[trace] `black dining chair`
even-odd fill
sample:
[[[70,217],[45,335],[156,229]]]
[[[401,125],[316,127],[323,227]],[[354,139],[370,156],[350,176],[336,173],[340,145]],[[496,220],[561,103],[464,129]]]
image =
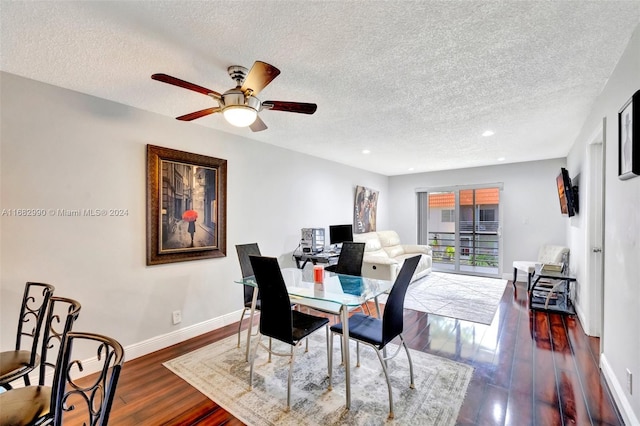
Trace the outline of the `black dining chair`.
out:
[[[79,315],[81,308],[81,304],[76,300],[64,297],[52,296],[50,300],[45,322],[43,334],[43,342],[40,355],[39,376],[39,385],[44,385],[46,375],[55,371],[61,349],[63,347],[66,336],[72,329]]]
[[[244,278],[246,278],[254,275],[253,269],[250,261],[249,256],[254,255],[260,256],[261,254],[259,247],[257,243],[236,245],[242,276]],[[240,347],[241,331],[243,320],[245,316],[250,314],[253,296],[254,287],[247,285],[243,285],[244,295],[244,306],[239,323],[238,330],[238,341],[237,346]],[[255,309],[259,311],[261,306],[260,296],[258,292]]]
[[[7,394],[8,396],[0,396],[0,424],[23,425],[50,423],[53,419],[51,407],[51,387],[46,384],[47,374],[55,372],[66,337],[71,330],[79,315],[81,304],[75,300],[56,296],[52,296],[49,302],[44,324],[43,337],[39,359],[39,366],[38,385],[29,386],[9,390],[1,395]]]
[[[363,261],[365,247],[365,243],[355,242],[343,242],[337,264],[326,266],[325,270],[339,274],[355,276],[361,276],[361,272]]]
[[[392,389],[387,368],[387,361],[394,358],[400,351],[400,346],[392,356],[387,357],[385,348],[387,344],[397,337],[399,337],[406,352],[409,363],[410,377],[410,388],[414,389],[413,368],[410,353],[402,335],[403,329],[403,308],[406,292],[421,256],[415,256],[405,260],[390,292],[381,319],[360,313],[355,313],[349,318],[348,323],[349,338],[356,341],[357,355],[357,366],[360,366],[359,345],[363,343],[373,347],[380,361],[386,378],[388,389],[390,410],[389,419],[394,418]],[[332,354],[334,334],[343,334],[343,323],[331,326],[331,336],[329,340],[329,354]],[[329,388],[331,388],[332,359],[330,355]]]
[[[29,374],[35,369],[39,362],[38,347],[40,343],[40,337],[49,301],[55,289],[53,285],[44,283],[26,282],[18,322],[15,350],[0,352],[0,386],[6,389],[12,389],[11,382],[22,377],[26,386],[30,386]]]
[[[257,350],[261,346],[267,350],[269,355],[284,356],[290,357],[287,393],[287,412],[290,408],[291,387],[293,368],[295,357],[295,348],[310,334],[325,326],[328,339],[328,319],[293,310],[287,290],[277,259],[272,257],[250,256],[250,259],[262,300],[258,339],[251,357],[250,372],[250,387],[252,389],[254,366]],[[292,346],[289,353],[278,352],[272,349],[271,344],[267,346],[261,343],[262,335],[282,342]]]
[[[343,275],[358,276],[359,278],[362,274],[362,267],[365,248],[366,243],[343,241],[338,261],[336,264],[328,266],[324,268],[327,271]],[[369,316],[371,313],[368,303],[363,304],[366,308]],[[361,307],[353,308],[354,309],[361,309]]]
[[[19,388],[0,393],[0,425],[19,425],[50,424],[62,426],[64,412],[73,411],[79,425],[107,426],[121,368],[124,361],[124,351],[120,343],[109,337],[92,333],[76,332],[71,331],[65,336],[54,374],[52,387],[42,386],[30,386]],[[92,362],[97,372],[88,378],[81,377],[83,368],[80,360],[74,358],[74,351],[76,347],[98,355]]]

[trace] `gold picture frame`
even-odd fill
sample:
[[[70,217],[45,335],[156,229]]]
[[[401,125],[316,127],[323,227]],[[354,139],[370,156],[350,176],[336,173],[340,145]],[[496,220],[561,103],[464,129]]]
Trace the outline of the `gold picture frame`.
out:
[[[185,152],[147,144],[147,265],[153,265],[221,257],[226,257],[226,207],[227,161],[223,159]]]

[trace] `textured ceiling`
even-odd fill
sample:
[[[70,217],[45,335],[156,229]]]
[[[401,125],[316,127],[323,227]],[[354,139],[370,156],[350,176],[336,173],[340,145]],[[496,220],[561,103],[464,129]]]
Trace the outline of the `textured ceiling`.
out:
[[[383,174],[394,175],[562,157],[566,156],[594,102],[618,61],[640,19],[640,1],[508,1],[420,2],[398,1],[178,1],[48,1],[0,1],[0,68],[4,71],[173,117],[216,105],[207,96],[152,80],[151,73],[165,73],[222,93],[235,85],[225,70],[235,64],[250,67],[256,59],[278,66],[282,73],[258,96],[262,99],[318,103],[314,116],[264,110],[260,115],[269,128],[258,133],[228,125],[219,113],[181,125],[205,126]],[[480,136],[487,128],[496,132],[492,137]]]

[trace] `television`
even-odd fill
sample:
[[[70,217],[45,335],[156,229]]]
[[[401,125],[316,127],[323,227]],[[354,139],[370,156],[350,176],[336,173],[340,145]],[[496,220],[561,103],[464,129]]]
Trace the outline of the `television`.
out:
[[[561,211],[562,214],[571,217],[578,213],[578,186],[573,186],[568,172],[565,168],[561,168],[561,173],[556,177],[557,188]]]
[[[332,225],[329,227],[330,241],[330,245],[337,245],[342,243],[346,241],[353,242],[353,228],[351,224],[346,225]]]

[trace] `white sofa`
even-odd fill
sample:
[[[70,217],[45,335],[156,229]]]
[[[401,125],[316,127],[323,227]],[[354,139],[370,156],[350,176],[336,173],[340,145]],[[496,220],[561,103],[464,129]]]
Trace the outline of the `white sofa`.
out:
[[[362,270],[362,275],[366,277],[395,281],[405,259],[415,256],[419,254],[421,257],[412,281],[425,276],[431,272],[432,266],[432,250],[430,246],[426,245],[415,245],[401,244],[399,236],[395,231],[388,230],[383,231],[354,234],[354,242],[366,242]]]

